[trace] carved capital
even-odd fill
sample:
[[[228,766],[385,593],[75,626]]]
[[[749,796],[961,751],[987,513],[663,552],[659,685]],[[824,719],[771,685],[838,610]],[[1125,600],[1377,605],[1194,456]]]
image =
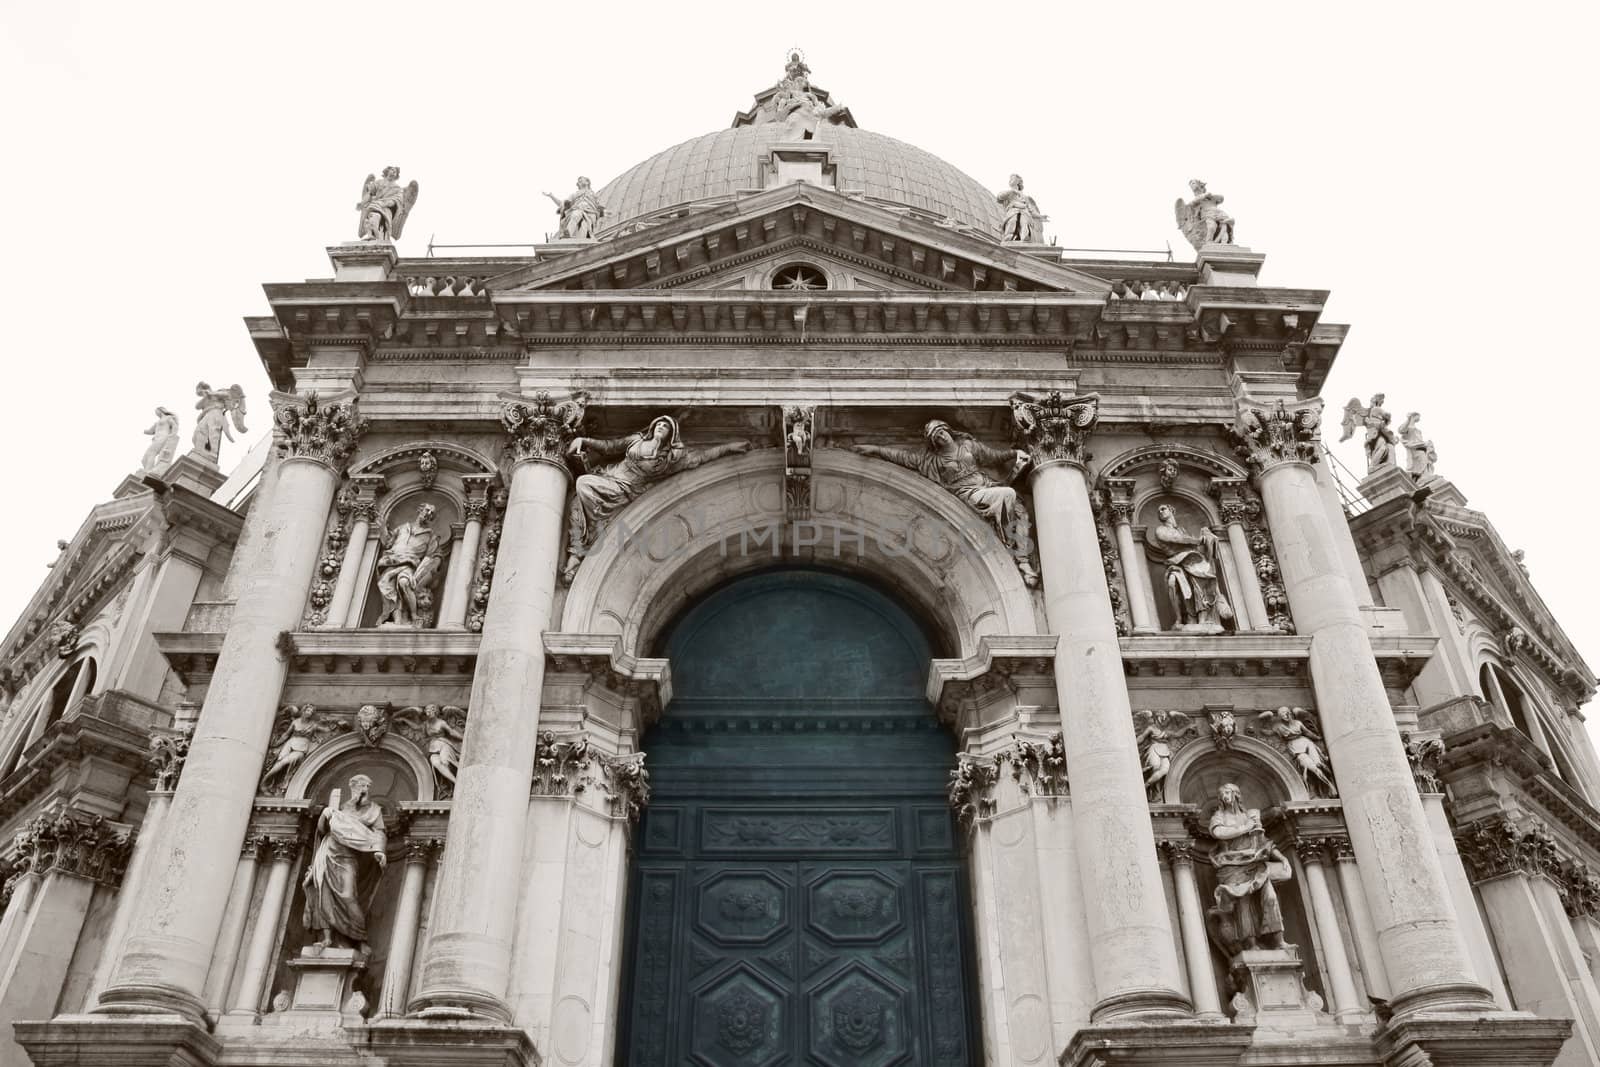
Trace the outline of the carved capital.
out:
[[[424,864],[430,863],[441,852],[444,843],[442,839],[436,838],[407,838],[404,842],[406,862]]]
[[[583,420],[586,394],[581,401],[575,393],[573,399],[559,403],[553,401],[549,393],[540,391],[529,402],[517,401],[504,402],[501,409],[501,422],[508,436],[511,455],[516,462],[531,461],[551,463],[565,469],[563,458],[568,446],[580,427]]]
[[[1159,847],[1166,855],[1171,865],[1192,865],[1196,857],[1196,851],[1195,843],[1191,840],[1166,839],[1159,842]]]
[[[1355,862],[1355,854],[1353,846],[1348,836],[1337,836],[1329,839],[1333,849],[1336,861],[1341,862]]]
[[[1061,462],[1082,466],[1091,458],[1087,448],[1088,437],[1097,423],[1099,394],[1086,394],[1082,396],[1064,396],[1058,391],[1053,391],[1040,400],[1023,393],[1014,393],[1011,399],[1015,442],[1026,451],[1035,466]]]
[[[995,756],[984,757],[963,753],[958,755],[956,767],[951,771],[948,790],[949,801],[959,824],[966,829],[972,829],[979,820],[992,816],[996,808],[993,789],[998,779],[1000,759]]]
[[[589,786],[598,754],[592,751],[586,736],[580,733],[561,738],[549,730],[540,732],[535,752],[534,774],[531,789],[531,796],[565,797],[577,795]]]
[[[609,799],[612,815],[635,824],[651,797],[650,774],[644,766],[645,752],[636,752],[623,755],[602,757],[603,784]]]
[[[1054,732],[1049,739],[1042,741],[1019,739],[1008,756],[1014,777],[1025,790],[1043,797],[1058,797],[1070,795],[1062,733]]]
[[[153,731],[150,737],[147,759],[153,778],[152,788],[156,791],[167,792],[175,789],[187,758],[192,730],[174,730],[162,729]]]
[[[1283,463],[1292,462],[1316,463],[1319,457],[1322,402],[1318,400],[1287,406],[1280,399],[1273,408],[1246,402],[1240,402],[1237,421],[1231,432],[1237,451],[1258,475]]]
[[[70,808],[62,808],[51,814],[39,814],[15,835],[13,846],[17,871],[44,875],[51,872],[60,872],[115,887],[119,885],[136,836],[132,830],[120,830],[98,815],[92,815]]]
[[[1583,917],[1600,918],[1600,878],[1584,862],[1573,860],[1563,860],[1558,871],[1558,888],[1566,913],[1573,918]]]
[[[1420,794],[1443,793],[1443,787],[1438,773],[1445,753],[1445,746],[1441,738],[1415,738],[1409,734],[1404,734],[1402,738],[1414,781]]]
[[[69,661],[77,652],[81,639],[81,628],[67,619],[63,618],[55,621],[50,627],[49,638],[55,646],[58,658]]]
[[[321,463],[338,474],[343,474],[369,422],[357,412],[355,401],[340,403],[322,403],[314,392],[303,398],[284,394],[274,394],[272,398],[275,425],[287,455]]]
[[[274,862],[292,862],[298,855],[302,845],[302,841],[298,835],[291,835],[279,834],[262,837],[262,845]]]
[[[1504,816],[1497,816],[1468,825],[1455,834],[1458,850],[1475,884],[1509,874],[1544,875],[1559,883],[1561,857],[1549,832],[1536,819],[1521,827]]]
[[[1328,839],[1323,837],[1297,836],[1293,843],[1297,855],[1303,864],[1309,865],[1316,864],[1320,865],[1325,862],[1328,847],[1330,843]]]

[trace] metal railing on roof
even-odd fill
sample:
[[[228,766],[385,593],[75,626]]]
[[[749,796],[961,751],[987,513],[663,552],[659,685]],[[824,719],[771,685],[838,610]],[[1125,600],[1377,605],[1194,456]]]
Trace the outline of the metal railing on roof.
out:
[[[1373,506],[1361,493],[1358,487],[1360,480],[1324,443],[1322,449],[1325,464],[1336,488],[1346,515],[1352,518],[1368,511]]]

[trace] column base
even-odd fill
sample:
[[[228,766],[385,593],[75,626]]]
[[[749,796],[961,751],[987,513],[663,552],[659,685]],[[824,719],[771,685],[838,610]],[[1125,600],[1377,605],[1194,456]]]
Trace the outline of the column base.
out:
[[[1400,994],[1391,1000],[1389,1007],[1394,1017],[1419,1013],[1459,1015],[1464,1014],[1476,1015],[1500,1010],[1489,990],[1474,983],[1452,983],[1424,987]]]
[[[1120,1067],[1172,1067],[1175,1063],[1188,1067],[1234,1067],[1253,1043],[1254,1027],[1212,1022],[1153,1022],[1094,1025],[1079,1029],[1058,1060],[1059,1067],[1100,1067],[1111,1062]]]
[[[181,1015],[146,1014],[117,1017],[96,1014],[61,1016],[48,1021],[20,1022],[13,1023],[14,1039],[25,1049],[36,1067],[212,1067],[218,1062],[222,1045],[201,1024]]]
[[[1091,1022],[1096,1023],[1124,1020],[1190,1019],[1193,1015],[1193,1006],[1189,999],[1176,991],[1163,988],[1153,988],[1120,993],[1099,1001],[1091,1013]]]
[[[206,1018],[205,1005],[199,998],[180,990],[150,985],[116,985],[102,991],[92,1015],[139,1016],[177,1016],[202,1025]]]
[[[408,1006],[408,1013],[411,1017],[427,1020],[476,1020],[480,1023],[509,1026],[513,1017],[507,1005],[489,994],[469,990],[447,991],[430,991],[413,997]]]
[[[542,1060],[526,1031],[517,1027],[485,1024],[481,1022],[410,1018],[374,1023],[365,1028],[366,1044],[388,1067],[538,1067]]]
[[[1526,1014],[1491,1011],[1471,1015],[1418,1012],[1395,1020],[1376,1036],[1375,1047],[1385,1067],[1547,1067],[1555,1061],[1572,1030],[1572,1020],[1537,1018]]]

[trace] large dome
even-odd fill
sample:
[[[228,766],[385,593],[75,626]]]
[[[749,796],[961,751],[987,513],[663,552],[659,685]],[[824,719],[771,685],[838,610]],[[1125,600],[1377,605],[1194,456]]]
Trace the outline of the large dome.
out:
[[[785,126],[770,122],[718,130],[673,146],[632,167],[604,187],[598,195],[607,210],[598,227],[601,234],[668,209],[701,201],[713,201],[762,187],[759,159],[775,144],[784,143]],[[988,233],[998,233],[1003,216],[992,192],[973,178],[930,153],[890,137],[836,123],[818,129],[814,144],[830,149],[839,191],[902,205]]]

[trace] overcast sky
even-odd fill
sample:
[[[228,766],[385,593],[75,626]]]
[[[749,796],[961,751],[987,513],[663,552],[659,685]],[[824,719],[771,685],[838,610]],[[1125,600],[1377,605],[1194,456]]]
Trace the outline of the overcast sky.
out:
[[[1353,325],[1325,391],[1331,408],[1384,389],[1397,420],[1418,409],[1447,475],[1526,557],[1535,582],[1590,663],[1600,665],[1593,486],[1571,476],[1594,468],[1596,282],[1587,255],[1594,213],[1597,4],[1556,4],[1023,4],[637,4],[22,3],[1,2],[0,325],[11,403],[3,434],[13,513],[0,527],[0,618],[8,625],[42,581],[56,548],[138,463],[156,404],[179,411],[187,446],[195,381],[244,385],[253,434],[268,429],[267,384],[240,318],[268,311],[259,285],[329,275],[325,246],[355,237],[357,196],[363,176],[393,162],[422,189],[399,249],[420,256],[430,242],[535,241],[555,226],[543,189],[566,193],[579,172],[601,184],[661,148],[721,127],[780,76],[786,48],[803,47],[817,83],[849,106],[860,125],[929,149],[996,190],[1019,171],[1063,246],[1190,250],[1173,227],[1172,202],[1195,176],[1226,196],[1240,242],[1267,254],[1263,283],[1332,290],[1324,319]],[[1336,449],[1359,468],[1353,441]],[[224,466],[245,452],[225,445]]]

